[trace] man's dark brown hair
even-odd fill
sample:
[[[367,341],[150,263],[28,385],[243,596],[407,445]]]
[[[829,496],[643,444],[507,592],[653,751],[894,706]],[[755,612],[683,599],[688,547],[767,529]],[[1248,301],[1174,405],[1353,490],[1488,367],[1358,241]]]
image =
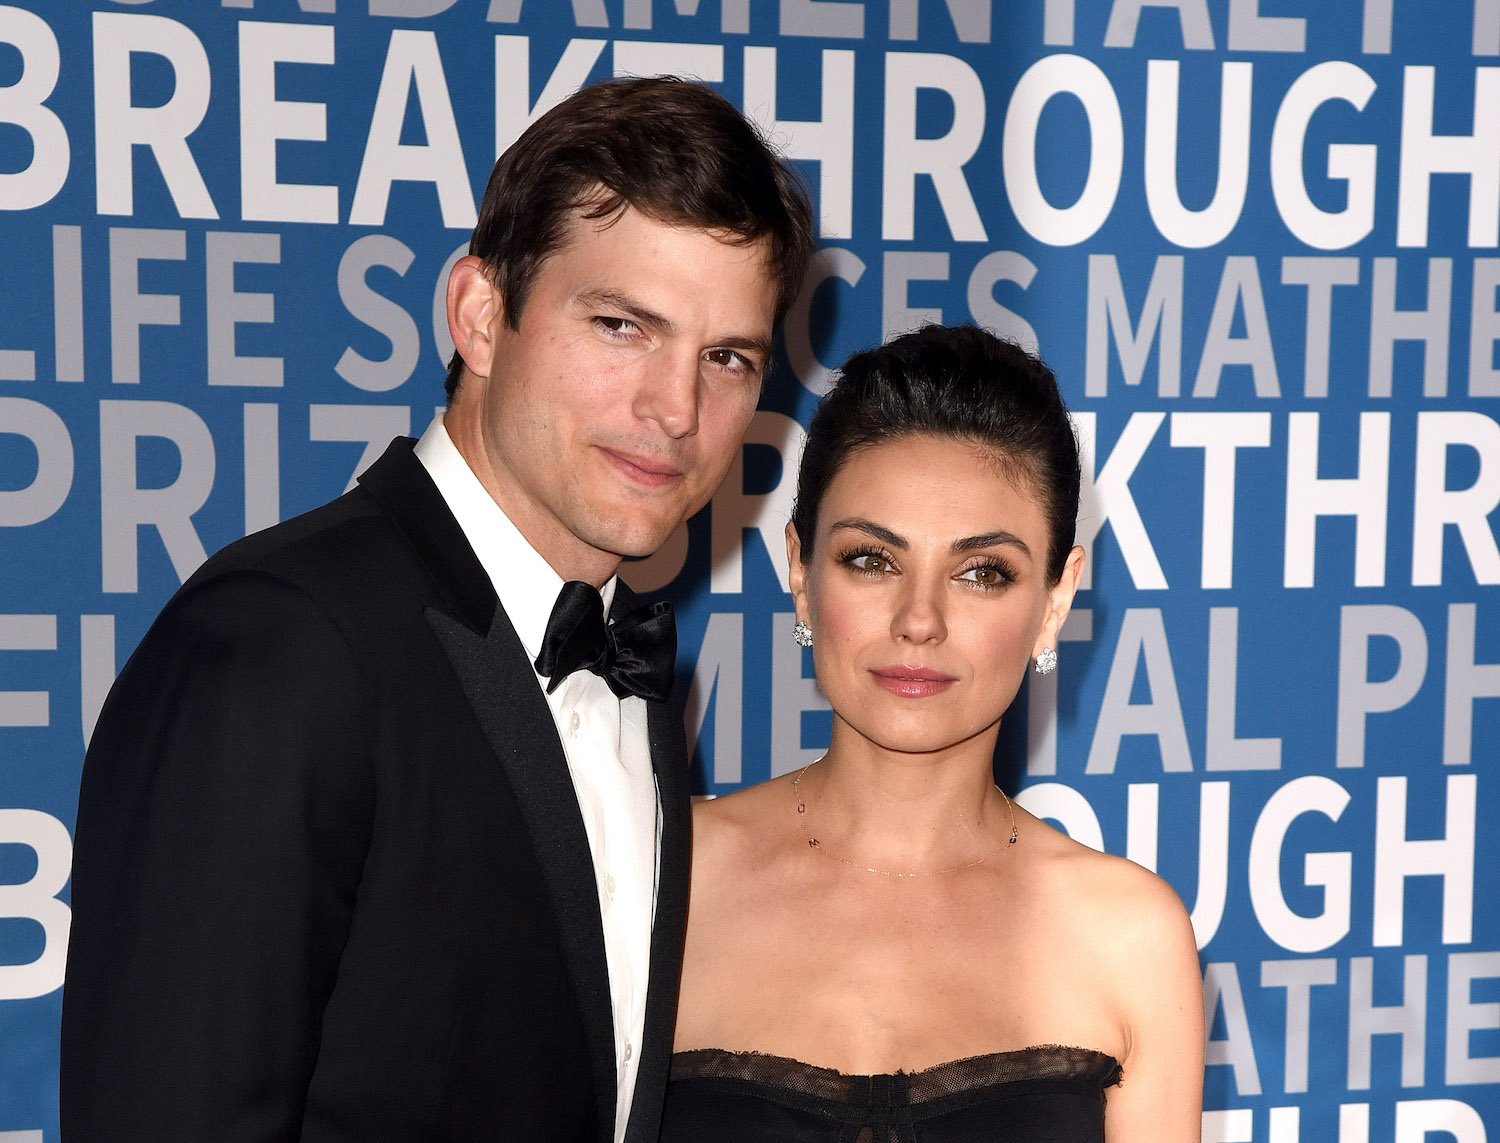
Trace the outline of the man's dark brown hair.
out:
[[[779,324],[799,291],[814,240],[811,208],[803,184],[733,105],[704,84],[667,77],[607,81],[586,87],[537,119],[498,160],[488,182],[469,252],[486,262],[504,301],[506,322],[516,330],[539,267],[562,245],[575,211],[591,220],[610,220],[629,206],[658,222],[719,233],[738,245],[767,241],[769,267],[777,286],[775,321]],[[456,352],[449,365],[445,389],[451,400],[465,365]]]

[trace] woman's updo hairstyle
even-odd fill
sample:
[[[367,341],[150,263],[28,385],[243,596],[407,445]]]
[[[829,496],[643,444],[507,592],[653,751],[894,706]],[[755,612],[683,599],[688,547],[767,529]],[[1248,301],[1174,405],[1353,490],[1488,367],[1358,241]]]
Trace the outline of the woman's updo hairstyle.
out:
[[[1074,540],[1081,480],[1076,439],[1053,373],[1042,361],[1019,346],[973,326],[950,327],[930,325],[851,356],[815,411],[801,459],[792,521],[802,541],[802,558],[809,559],[815,538],[820,504],[832,480],[856,451],[913,434],[951,438],[989,450],[1008,477],[1033,491],[1049,524],[1048,580],[1058,582]]]

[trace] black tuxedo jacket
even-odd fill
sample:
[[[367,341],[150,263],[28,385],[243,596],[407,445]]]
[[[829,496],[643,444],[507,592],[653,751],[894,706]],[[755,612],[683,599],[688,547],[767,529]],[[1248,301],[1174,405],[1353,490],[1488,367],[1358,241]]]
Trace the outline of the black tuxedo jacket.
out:
[[[83,773],[73,876],[73,926],[64,997],[61,1090],[62,1134],[67,1143],[484,1140],[606,1143],[613,1138],[616,1074],[605,946],[590,850],[556,728],[531,666],[482,566],[405,439],[396,441],[353,491],[330,505],[234,544],[204,565],[169,603],[119,677],[95,728]],[[649,989],[629,1141],[655,1141],[669,1059],[686,912],[689,814],[682,721],[667,704],[649,704],[649,736],[664,821]]]

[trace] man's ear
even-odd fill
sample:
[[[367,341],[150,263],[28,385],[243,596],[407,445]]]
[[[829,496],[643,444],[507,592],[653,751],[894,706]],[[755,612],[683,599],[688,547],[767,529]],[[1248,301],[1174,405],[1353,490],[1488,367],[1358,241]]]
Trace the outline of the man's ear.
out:
[[[450,273],[446,293],[446,308],[449,331],[456,350],[472,373],[482,378],[489,377],[494,352],[493,333],[496,321],[503,318],[503,303],[488,266],[477,256],[469,255],[459,259]]]

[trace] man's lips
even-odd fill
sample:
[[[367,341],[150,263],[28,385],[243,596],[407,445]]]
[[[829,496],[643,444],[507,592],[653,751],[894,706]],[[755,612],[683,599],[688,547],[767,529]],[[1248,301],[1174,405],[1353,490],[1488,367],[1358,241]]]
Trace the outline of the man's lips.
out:
[[[637,483],[650,487],[660,487],[675,481],[683,475],[683,470],[670,462],[646,456],[627,453],[604,447],[603,452],[622,473]]]
[[[871,669],[870,673],[877,685],[896,695],[915,698],[928,697],[941,693],[957,681],[954,677],[935,669],[906,665],[893,665]]]

